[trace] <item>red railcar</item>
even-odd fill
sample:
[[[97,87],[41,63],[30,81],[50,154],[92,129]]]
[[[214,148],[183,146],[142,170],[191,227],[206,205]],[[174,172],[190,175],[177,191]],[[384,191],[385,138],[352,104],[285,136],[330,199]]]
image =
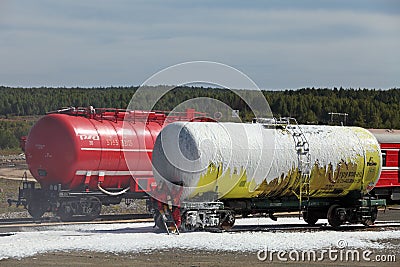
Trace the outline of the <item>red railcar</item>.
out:
[[[123,199],[148,198],[148,192],[154,190],[156,186],[152,172],[151,160],[153,145],[158,134],[164,126],[175,121],[191,121],[206,120],[205,113],[196,112],[192,108],[183,113],[169,113],[165,112],[111,109],[98,109],[90,108],[68,108],[48,114],[40,119],[32,128],[26,140],[23,145],[29,170],[41,186],[36,189],[36,182],[25,181],[16,201],[9,200],[25,206],[33,217],[39,218],[47,211],[54,212],[64,220],[69,220],[78,216],[88,219],[92,219],[98,216],[102,205],[119,203]]]
[[[381,175],[373,191],[377,196],[397,201],[400,200],[400,164],[399,166],[400,158],[400,130],[376,129],[370,129],[369,131],[374,134],[380,144],[383,158],[383,163]]]

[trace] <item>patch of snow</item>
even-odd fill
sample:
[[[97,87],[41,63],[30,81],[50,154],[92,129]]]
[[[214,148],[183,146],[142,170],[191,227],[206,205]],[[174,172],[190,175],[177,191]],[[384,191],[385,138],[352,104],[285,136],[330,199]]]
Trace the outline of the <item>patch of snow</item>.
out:
[[[278,250],[304,250],[330,248],[335,248],[340,240],[345,240],[349,248],[376,249],[390,249],[387,243],[383,244],[380,240],[391,239],[400,239],[400,231],[345,231],[287,232],[227,232],[221,233],[199,232],[182,233],[178,235],[170,235],[154,231],[152,223],[132,223],[128,224],[107,224],[69,225],[30,228],[23,232],[18,232],[13,235],[1,237],[0,250],[0,259],[29,257],[39,253],[59,251],[89,251],[118,253],[131,252],[135,253],[165,249],[178,249],[219,251],[240,251],[255,252],[261,249]],[[263,218],[248,218],[246,219],[238,219],[236,225],[261,225],[259,226],[294,224],[305,224],[297,218],[281,218],[276,222]]]

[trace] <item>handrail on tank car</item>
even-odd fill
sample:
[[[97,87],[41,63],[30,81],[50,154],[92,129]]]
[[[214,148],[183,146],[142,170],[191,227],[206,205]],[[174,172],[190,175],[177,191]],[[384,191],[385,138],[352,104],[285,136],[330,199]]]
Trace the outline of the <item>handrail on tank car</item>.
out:
[[[107,120],[115,122],[123,120],[137,122],[135,121],[146,122],[153,122],[164,123],[166,119],[168,122],[181,121],[187,121],[204,120],[204,118],[207,118],[206,113],[196,111],[193,109],[188,109],[184,112],[180,112],[172,111],[174,112],[155,110],[150,111],[136,110],[125,109],[111,108],[95,108],[92,106],[87,107],[65,107],[55,111],[50,111],[45,114],[65,114],[73,116],[81,116],[97,120]]]
[[[278,119],[274,117],[270,118],[253,118],[252,122],[266,125],[296,125],[298,124],[296,119],[292,117],[281,117]]]

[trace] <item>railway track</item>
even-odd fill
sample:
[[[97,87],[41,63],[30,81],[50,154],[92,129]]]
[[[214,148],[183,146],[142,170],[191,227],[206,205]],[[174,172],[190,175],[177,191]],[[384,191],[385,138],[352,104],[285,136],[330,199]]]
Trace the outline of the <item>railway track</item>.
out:
[[[391,229],[396,230],[400,230],[400,221],[377,221],[375,224],[368,227],[361,225],[343,225],[337,229],[334,228],[326,223],[322,223],[318,224],[312,226],[307,224],[293,224],[271,225],[236,225],[231,229],[226,232],[284,232],[282,231],[289,232],[312,231],[340,231],[344,232],[351,231],[376,231],[389,230]]]
[[[84,224],[114,223],[143,222],[150,222],[154,220],[151,214],[119,214],[117,215],[101,215],[93,221],[83,221],[78,218],[76,220],[68,222],[62,222],[56,217],[43,217],[38,221],[31,218],[20,218],[0,219],[0,229],[4,228],[2,229],[17,227],[29,227],[40,226],[61,225]]]
[[[31,218],[0,219],[0,237],[9,235],[14,231],[19,231],[23,228],[30,227],[63,225],[90,224],[101,224],[124,223],[154,222],[151,214],[120,214],[116,215],[102,215],[92,221],[80,221],[62,222],[56,217],[44,217],[39,221],[35,221]],[[337,230],[325,223],[320,223],[313,226],[306,224],[307,223],[301,224],[294,223],[292,224],[262,225],[263,224],[257,225],[252,224],[246,225],[236,225],[229,230],[223,231],[226,232],[232,233],[247,232],[290,232],[323,231],[330,231]],[[396,220],[397,221],[377,221],[373,226],[365,227],[362,225],[343,225],[336,231],[369,231],[396,230],[400,230],[400,221]],[[212,232],[223,232],[220,230],[209,230]]]

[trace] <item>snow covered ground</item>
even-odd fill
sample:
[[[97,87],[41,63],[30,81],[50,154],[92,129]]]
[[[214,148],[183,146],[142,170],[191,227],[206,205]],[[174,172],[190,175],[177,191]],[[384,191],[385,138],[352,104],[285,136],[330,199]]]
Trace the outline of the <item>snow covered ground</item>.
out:
[[[169,235],[154,231],[152,223],[130,223],[128,224],[94,224],[80,225],[46,226],[31,228],[27,228],[22,232],[17,232],[12,235],[0,237],[0,259],[11,258],[22,258],[45,252],[83,250],[99,252],[124,253],[131,252],[146,252],[154,250],[171,249],[177,248],[195,250],[228,251],[257,251],[261,249],[276,250],[304,250],[333,248],[344,245],[349,248],[392,249],[399,252],[399,245],[386,243],[387,239],[400,239],[400,230],[392,231],[342,231],[276,232],[243,232],[221,233],[200,232],[184,233],[180,235]],[[256,225],[263,226],[279,224],[305,224],[297,218],[280,218],[277,223],[265,218],[238,219],[235,225]]]

